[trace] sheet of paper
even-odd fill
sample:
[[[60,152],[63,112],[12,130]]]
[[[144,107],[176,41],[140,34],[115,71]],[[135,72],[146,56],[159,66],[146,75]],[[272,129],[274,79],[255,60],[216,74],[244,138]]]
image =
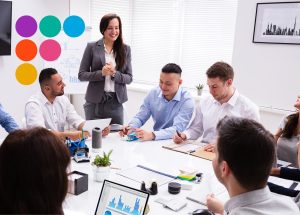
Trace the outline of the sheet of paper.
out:
[[[193,201],[201,204],[206,205],[206,199],[208,194],[213,194],[218,197],[218,196],[222,196],[222,200],[225,201],[230,197],[229,196],[224,194],[228,192],[227,191],[226,188],[219,182],[215,176],[204,175],[202,180],[198,187],[197,188],[190,192],[186,198]],[[227,199],[223,199],[226,198],[228,198]]]
[[[143,180],[146,184],[150,181],[154,181],[156,182],[158,186],[165,184],[175,179],[175,177],[173,177],[167,176],[167,173],[161,173],[155,172],[144,168],[138,167],[140,166],[136,166],[131,168],[123,170],[117,173],[118,174],[125,177],[138,182],[142,183]]]
[[[191,153],[196,151],[199,147],[198,145],[190,144],[186,144],[182,146],[174,149],[175,151],[179,151],[187,153]]]
[[[76,179],[80,179],[78,178],[84,177],[82,175],[74,173],[72,173],[72,174],[68,176],[69,180],[73,180],[74,181]]]
[[[268,182],[282,186],[286,188],[289,188],[293,183],[293,181],[291,180],[283,179],[278,177],[270,176],[269,175]]]

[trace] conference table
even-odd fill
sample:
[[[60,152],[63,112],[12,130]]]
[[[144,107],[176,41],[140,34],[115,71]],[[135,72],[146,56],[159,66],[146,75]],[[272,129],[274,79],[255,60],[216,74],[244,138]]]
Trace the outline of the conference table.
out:
[[[138,189],[140,189],[141,184],[138,182],[122,176],[117,173],[119,172],[140,165],[165,173],[176,176],[180,174],[179,169],[193,169],[203,173],[203,181],[209,177],[212,182],[212,188],[216,186],[222,186],[217,180],[213,172],[212,162],[198,157],[166,149],[161,146],[171,144],[173,140],[153,141],[135,141],[129,142],[123,139],[116,133],[112,133],[102,139],[102,146],[100,156],[103,152],[107,152],[112,149],[113,151],[111,156],[112,162],[111,166],[115,168],[111,170],[110,176],[106,179]],[[192,190],[183,190],[178,194],[168,194],[168,183],[158,186],[158,195],[150,195],[148,203],[150,208],[149,215],[153,215],[162,214],[166,215],[171,214],[187,214],[193,210],[206,207],[203,205],[187,199],[185,198],[188,196],[201,185],[194,182],[184,182],[192,185]],[[88,191],[82,193],[77,195],[68,194],[63,207],[67,210],[75,211],[81,214],[94,214],[102,186],[102,182],[98,182],[94,180],[92,167],[91,163],[77,163],[72,159],[69,171],[79,171],[88,174]],[[155,202],[155,200],[160,197],[167,198],[169,199],[174,198],[186,201],[187,206],[176,212],[162,206],[162,204]],[[228,197],[228,193],[227,195],[223,195],[221,200],[225,202]],[[91,152],[91,162],[97,154]],[[91,151],[91,139],[87,143],[87,144]],[[156,179],[149,179],[149,181]]]

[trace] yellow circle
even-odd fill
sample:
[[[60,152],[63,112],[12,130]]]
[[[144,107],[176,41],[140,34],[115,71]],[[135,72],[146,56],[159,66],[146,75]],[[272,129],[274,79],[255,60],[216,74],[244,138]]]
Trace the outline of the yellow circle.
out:
[[[16,78],[18,82],[24,85],[29,85],[33,83],[36,80],[37,76],[37,71],[35,67],[32,64],[26,63],[22,64],[16,69]]]

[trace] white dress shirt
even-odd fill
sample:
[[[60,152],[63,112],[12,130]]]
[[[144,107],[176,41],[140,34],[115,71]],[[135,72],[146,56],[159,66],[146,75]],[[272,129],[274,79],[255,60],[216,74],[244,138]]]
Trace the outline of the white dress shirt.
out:
[[[241,194],[233,197],[227,201],[224,207],[225,211],[224,215],[225,214],[234,215],[289,215],[295,215],[300,213],[298,208],[296,204],[292,200],[290,197],[283,196],[278,194],[271,193],[268,187],[265,188]]]
[[[248,118],[253,120],[260,121],[259,108],[250,100],[242,95],[235,89],[235,91],[233,95],[228,102],[221,104],[210,95],[202,96],[200,99],[199,103],[196,107],[196,111],[188,129],[183,132],[187,135],[187,139],[191,139],[195,140],[202,136],[202,142],[212,143],[216,137],[216,128],[217,124],[220,120],[226,116],[232,116]]]
[[[74,107],[66,96],[60,96],[56,97],[53,103],[49,102],[47,98],[43,95],[44,94],[40,92],[35,95],[31,97],[28,101],[25,106],[25,112],[26,124],[27,128],[30,128],[40,126],[49,129],[57,131],[64,131],[66,126],[71,127],[77,129],[81,123],[85,121],[82,117],[78,115],[74,108]]]
[[[115,92],[115,84],[114,80],[111,79],[111,75],[107,75],[105,76],[105,80],[104,91],[107,92]],[[116,67],[115,56],[113,50],[109,53],[105,46],[105,44],[104,43],[105,58],[105,62],[107,63],[111,63],[114,69]]]

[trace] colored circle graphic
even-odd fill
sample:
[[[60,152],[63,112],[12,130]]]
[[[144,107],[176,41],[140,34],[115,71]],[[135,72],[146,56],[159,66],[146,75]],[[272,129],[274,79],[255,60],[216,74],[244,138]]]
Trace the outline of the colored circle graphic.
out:
[[[61,49],[60,45],[57,41],[50,39],[48,39],[41,43],[39,50],[41,56],[44,60],[49,61],[53,61],[57,59],[60,55],[61,53]]]
[[[21,40],[16,46],[15,50],[16,54],[19,59],[24,61],[28,61],[33,60],[37,53],[37,47],[35,43],[32,40],[26,39],[23,40]]]
[[[16,69],[16,78],[18,82],[24,85],[28,85],[33,84],[37,77],[37,71],[35,67],[32,64],[26,63],[22,64]]]
[[[35,34],[35,33],[37,29],[37,24],[36,20],[32,17],[27,15],[23,16],[22,16],[17,20],[16,25],[16,30],[19,35],[23,37],[29,37]]]
[[[84,32],[85,28],[85,24],[81,17],[73,15],[74,16],[68,16],[70,17],[66,18],[63,24],[63,27],[64,31],[68,36],[73,37],[77,37],[81,35]]]
[[[40,21],[39,26],[40,32],[45,36],[50,38],[55,36],[60,32],[61,28],[61,24],[58,18],[54,16],[50,15],[48,16],[46,16]]]

